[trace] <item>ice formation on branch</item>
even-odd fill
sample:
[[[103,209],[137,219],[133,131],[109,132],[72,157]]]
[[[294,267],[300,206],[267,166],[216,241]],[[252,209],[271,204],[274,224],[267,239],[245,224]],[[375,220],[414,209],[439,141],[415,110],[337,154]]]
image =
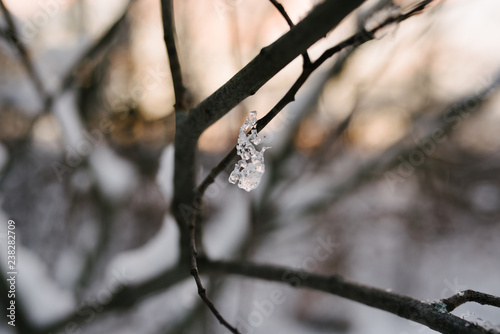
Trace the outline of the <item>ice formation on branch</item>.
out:
[[[241,159],[240,159],[229,177],[229,182],[233,184],[238,183],[238,187],[247,191],[248,192],[254,189],[259,185],[261,178],[265,171],[264,158],[264,151],[270,147],[263,147],[259,152],[255,146],[262,142],[262,137],[258,134],[256,129],[257,115],[257,111],[251,111],[245,122],[239,130],[239,134],[237,148],[237,153]]]

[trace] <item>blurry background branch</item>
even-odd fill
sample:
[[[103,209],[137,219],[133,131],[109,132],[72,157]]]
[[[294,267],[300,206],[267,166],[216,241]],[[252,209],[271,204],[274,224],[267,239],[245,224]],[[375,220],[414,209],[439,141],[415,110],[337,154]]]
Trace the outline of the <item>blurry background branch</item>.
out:
[[[126,6],[122,14],[97,40],[88,47],[71,67],[63,77],[57,91],[53,95],[52,99],[54,99],[61,95],[66,91],[72,88],[76,81],[84,81],[83,74],[91,72],[102,60],[106,51],[113,47],[116,38],[119,32],[121,27],[124,23],[132,5],[134,4],[135,0],[130,0]]]
[[[4,16],[8,26],[7,30],[3,34],[6,39],[10,42],[11,46],[19,52],[21,60],[35,87],[42,102],[47,98],[47,93],[45,89],[44,85],[33,63],[28,51],[21,40],[19,39],[20,35],[16,27],[11,15],[9,11],[4,4],[3,0],[0,0],[0,8]]]
[[[260,53],[241,70],[215,92],[190,111],[188,119],[193,135],[199,135],[212,124],[219,119],[246,98],[254,94],[270,79],[299,55],[324,36],[337,25],[364,1],[358,0],[349,2],[333,0],[328,0],[317,6],[301,21],[276,41],[262,49]]]
[[[430,143],[435,146],[446,141],[447,136],[457,128],[463,120],[481,111],[481,106],[492,98],[500,86],[500,71],[498,71],[490,82],[484,87],[479,87],[471,95],[463,97],[449,104],[444,110],[431,119],[423,119],[415,124],[415,129],[425,134],[415,138],[416,133],[410,133],[388,148],[380,155],[356,169],[348,179],[328,189],[328,195],[322,200],[306,204],[301,208],[297,210],[297,214],[312,214],[332,206],[350,193],[354,192],[369,181],[383,176],[388,184],[392,187],[403,181],[403,177],[389,171],[400,166],[406,161],[412,161],[411,155],[416,154],[421,151],[421,146]]]

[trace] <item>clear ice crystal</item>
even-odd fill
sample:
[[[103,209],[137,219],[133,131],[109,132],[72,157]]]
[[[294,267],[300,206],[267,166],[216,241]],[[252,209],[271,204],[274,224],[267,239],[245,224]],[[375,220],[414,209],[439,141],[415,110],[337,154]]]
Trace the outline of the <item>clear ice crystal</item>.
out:
[[[441,313],[447,313],[447,305],[441,301],[437,301],[432,304],[434,307],[434,309]]]
[[[240,128],[237,147],[237,153],[241,158],[235,166],[228,180],[233,184],[237,183],[238,187],[247,191],[248,192],[254,189],[259,185],[261,178],[265,171],[264,158],[264,152],[270,147],[263,147],[260,151],[254,146],[262,143],[263,138],[258,134],[256,129],[257,115],[257,111],[251,111],[245,122]]]

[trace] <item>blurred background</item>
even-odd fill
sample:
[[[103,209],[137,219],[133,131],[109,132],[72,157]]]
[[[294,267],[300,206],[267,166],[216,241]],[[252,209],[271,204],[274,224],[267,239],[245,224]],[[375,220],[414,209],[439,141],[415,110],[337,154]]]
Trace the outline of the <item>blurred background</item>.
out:
[[[239,259],[283,265],[324,274],[337,273],[356,281],[431,302],[468,288],[500,296],[500,96],[496,89],[500,81],[500,2],[493,0],[444,0],[419,15],[377,33],[376,39],[355,49],[345,50],[317,69],[292,103],[265,129],[266,173],[257,190],[248,193],[227,182],[232,165],[207,189],[203,218],[205,252],[214,259]],[[221,333],[225,331],[199,301],[193,279],[184,276],[169,284],[160,278],[177,264],[179,231],[169,209],[172,194],[174,121],[172,84],[163,39],[159,1],[87,0],[3,0],[15,27],[14,32],[4,11],[0,11],[0,223],[2,276],[6,271],[7,220],[16,221],[18,326],[14,328],[0,321],[0,333],[77,333]],[[239,277],[203,276],[210,294],[222,313],[244,333],[434,333],[429,329],[374,309],[322,293]],[[269,1],[213,0],[174,1],[178,47],[186,84],[196,105],[290,28]],[[287,91],[303,69],[299,57],[263,87],[207,130],[199,141],[199,183],[236,143],[238,131],[251,109],[262,118]],[[398,9],[388,9],[386,1],[368,1],[308,52],[312,59],[361,28],[370,29]],[[500,309],[468,303],[453,312],[469,320],[499,330]],[[318,1],[281,0],[293,22],[299,22]],[[125,286],[141,293],[116,300],[111,296]],[[393,1],[405,13],[416,1]],[[70,323],[71,314],[81,312],[83,323]],[[2,289],[1,304],[9,302]]]

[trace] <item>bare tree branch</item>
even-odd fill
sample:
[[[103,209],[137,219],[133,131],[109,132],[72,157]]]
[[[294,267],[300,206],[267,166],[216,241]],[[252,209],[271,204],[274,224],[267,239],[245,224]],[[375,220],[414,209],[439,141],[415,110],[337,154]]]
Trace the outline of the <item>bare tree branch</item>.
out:
[[[176,125],[180,124],[181,113],[187,112],[186,89],[183,83],[181,68],[175,41],[176,37],[173,9],[173,0],[161,0],[163,28],[164,28],[164,39],[167,50],[174,88],[175,100]],[[220,323],[233,333],[239,334],[238,330],[234,327],[222,316],[213,303],[208,297],[199,274],[197,262],[196,237],[196,215],[189,220],[188,226],[190,233],[189,241],[190,247],[190,256],[191,268],[190,272],[194,279],[198,289],[198,293],[200,297]],[[183,140],[176,135],[176,142]],[[184,220],[178,221],[182,225]]]
[[[446,305],[446,309],[449,313],[461,305],[470,302],[474,302],[478,303],[482,305],[487,305],[494,306],[500,308],[500,297],[495,296],[488,294],[471,290],[467,290],[465,291],[461,291],[450,297],[445,299],[440,300]]]
[[[266,48],[231,79],[187,114],[176,118],[175,154],[174,197],[172,203],[172,211],[178,222],[183,222],[181,229],[181,243],[184,249],[189,249],[189,232],[187,228],[191,223],[192,216],[198,213],[200,204],[194,201],[200,197],[195,195],[195,153],[199,136],[208,127],[247,97],[253,94],[266,82],[284,67],[318,40],[324,36],[363,1],[359,0],[347,2],[336,0],[328,0],[314,8],[309,15],[287,33]],[[188,254],[184,255],[189,258]]]
[[[183,170],[187,166],[194,166],[194,154],[190,156],[190,160],[186,160],[186,153],[194,152],[196,146],[186,147],[185,142],[180,142],[189,137],[195,145],[197,139],[198,132],[193,135],[193,127],[197,126],[189,121],[189,117],[197,112],[195,107],[187,116],[183,123],[177,121],[176,146],[176,174],[184,174],[185,178],[183,179],[175,177],[176,186],[173,187],[177,190],[182,189],[183,198],[179,202],[179,197],[174,196],[173,207],[178,213],[174,214],[179,222],[181,218],[187,224],[190,232],[190,238],[189,242],[191,251],[191,274],[195,279],[198,289],[198,293],[200,296],[220,322],[233,333],[237,333],[237,329],[233,327],[222,317],[213,304],[208,298],[200,277],[197,262],[196,239],[196,216],[200,213],[192,210],[187,217],[182,213],[181,206],[189,207],[189,201],[192,201],[192,207],[201,202],[202,195],[206,188],[215,178],[209,176],[208,181],[203,183],[200,191],[193,195],[192,193],[187,191],[185,181],[188,181],[189,187],[193,182],[194,178],[194,174],[189,175]],[[351,38],[328,50],[313,63],[305,66],[301,75],[297,80],[292,87],[278,103],[257,125],[257,131],[259,131],[271,121],[289,102],[293,101],[297,92],[313,71],[333,55],[348,46],[359,45],[373,38],[374,33],[386,25],[395,22],[401,18],[389,18],[378,27],[368,32],[364,31],[351,37]],[[239,73],[243,73],[262,53],[256,58]],[[223,161],[229,161],[231,156],[227,156]],[[218,172],[225,166],[219,165]],[[270,48],[281,40],[280,39],[268,48]],[[401,20],[410,16],[402,16]],[[225,85],[229,84],[238,74]],[[302,22],[307,21],[306,17]],[[263,62],[262,66],[265,66],[265,62]],[[204,103],[202,102],[197,108]],[[187,127],[183,125],[187,123]],[[248,83],[244,81],[243,84]]]
[[[197,206],[199,197],[195,195],[195,153],[199,135],[210,125],[247,97],[254,93],[280,70],[300,54],[306,51],[308,47],[321,38],[363,1],[357,0],[346,4],[339,1],[330,0],[315,8],[305,19],[276,42],[261,51],[257,57],[212,95],[189,112],[186,116],[176,112],[175,159],[174,194],[172,205],[172,211],[179,225],[181,232],[181,261],[189,257],[191,264],[191,273],[197,283],[199,294],[221,323],[234,333],[238,333],[236,329],[229,325],[220,315],[207,297],[198,272],[196,256],[196,217],[199,213]],[[169,22],[167,17],[172,16],[171,11],[165,13],[167,6],[163,3],[163,19]],[[176,42],[172,39],[167,38],[168,30],[165,36],[165,41],[169,50],[169,43]],[[174,64],[173,71],[178,71],[180,67]],[[184,250],[190,249],[189,253]]]
[[[186,89],[183,83],[181,67],[179,59],[175,40],[176,38],[173,10],[173,0],[161,0],[162,16],[164,39],[168,56],[174,89],[175,99],[175,111],[187,111],[186,94]]]
[[[294,59],[323,37],[343,19],[363,2],[362,0],[347,1],[335,0],[328,0],[313,9],[308,16],[296,25],[287,33],[273,43],[266,47],[248,64],[215,92],[203,101],[191,111],[186,121],[193,134],[197,136],[246,98],[254,94],[269,80]]]
[[[198,294],[202,300],[208,307],[212,313],[222,325],[228,329],[231,333],[239,334],[239,331],[228,322],[221,314],[207,295],[206,290],[201,280],[198,267],[198,263],[197,259],[198,253],[196,247],[196,236],[197,232],[196,219],[199,215],[194,215],[191,219],[189,227],[190,233],[191,264],[191,270],[190,272],[194,279],[197,286]]]
[[[379,156],[369,161],[362,166],[343,182],[339,185],[335,185],[328,190],[329,195],[322,201],[308,204],[303,208],[299,210],[296,214],[305,215],[320,211],[326,207],[330,207],[339,200],[343,198],[348,194],[357,189],[368,180],[377,178],[383,173],[389,171],[399,165],[402,161],[410,159],[410,155],[420,150],[419,143],[424,142],[435,142],[436,132],[441,137],[452,133],[457,127],[457,122],[479,111],[481,106],[500,88],[500,71],[498,71],[493,78],[491,83],[479,90],[477,90],[472,94],[452,103],[447,107],[433,119],[429,122],[431,126],[429,129],[425,129],[425,134],[418,142],[410,138],[411,134],[403,138],[388,148]],[[407,145],[408,140],[413,144]]]
[[[257,131],[260,132],[286,105],[295,100],[295,96],[311,74],[328,59],[337,53],[349,47],[357,47],[373,39],[376,32],[391,24],[402,22],[427,6],[432,0],[426,0],[409,12],[396,17],[390,17],[376,27],[369,31],[365,30],[361,31],[324,52],[318,59],[305,68],[299,77],[292,86],[277,104],[262,118],[257,123]],[[208,186],[214,182],[217,175],[236,159],[237,155],[235,146],[204,179],[197,189],[197,196],[201,199]]]
[[[212,313],[223,326],[227,328],[231,332],[236,334],[241,333],[234,327],[222,316],[213,303],[208,297],[206,293],[206,290],[203,285],[198,271],[198,267],[196,257],[194,254],[192,258],[193,259],[192,264],[191,274],[194,278],[197,285],[199,295],[203,301],[208,307]],[[194,241],[194,236],[193,239]]]
[[[291,29],[292,28],[294,27],[294,23],[292,21],[281,3],[280,3],[276,0],[270,0],[270,1],[276,8],[284,18]],[[307,50],[302,54],[303,60],[303,67],[308,67],[311,63],[311,61],[309,56]]]
[[[38,94],[42,101],[45,101],[46,97],[46,92],[43,83],[34,66],[29,53],[23,43],[19,38],[19,34],[11,15],[9,11],[5,6],[2,0],[0,0],[0,8],[2,11],[6,20],[8,27],[7,31],[4,33],[5,37],[9,40],[17,50],[21,56],[21,60],[29,75],[36,89]]]
[[[327,276],[319,275],[284,267],[237,262],[207,261],[203,263],[204,269],[222,273],[239,275],[283,283],[295,287],[303,287],[326,292],[376,308],[392,313],[400,317],[414,321],[445,334],[482,334],[489,333],[489,330],[442,310],[439,303],[428,303],[403,295],[349,281],[338,275]]]

